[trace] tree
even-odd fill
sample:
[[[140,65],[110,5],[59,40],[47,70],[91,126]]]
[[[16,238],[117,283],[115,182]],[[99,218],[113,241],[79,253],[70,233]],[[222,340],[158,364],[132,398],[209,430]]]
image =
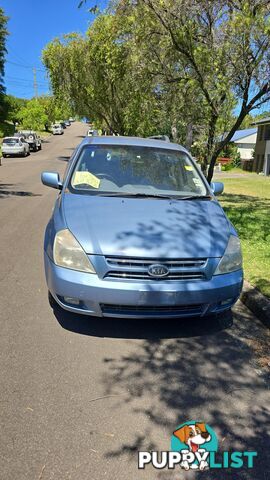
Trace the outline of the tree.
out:
[[[15,97],[15,96],[10,95],[6,95],[5,97],[5,101],[7,105],[7,120],[12,121],[13,124],[16,125],[16,123],[20,121],[20,112],[23,107],[27,105],[27,100]]]
[[[62,39],[56,39],[46,47],[43,53],[43,60],[49,72],[54,94],[58,100],[69,103],[73,111],[82,116],[95,119],[96,127],[104,128],[110,132],[117,132],[123,134],[146,134],[155,133],[161,105],[161,97],[160,93],[153,84],[150,77],[145,75],[144,66],[137,62],[138,57],[132,35],[132,22],[130,18],[125,18],[111,14],[99,15],[89,29],[85,37],[74,34],[65,35]]]
[[[45,111],[44,107],[40,102],[34,99],[27,102],[26,106],[22,107],[19,113],[19,117],[22,124],[24,128],[28,129],[37,130],[43,130],[44,126],[48,123],[48,117]]]
[[[50,125],[57,121],[66,119],[70,117],[72,113],[70,108],[68,104],[59,101],[53,96],[45,95],[37,98],[36,100],[44,110],[47,117],[47,121],[45,127],[48,131]]]
[[[116,11],[126,14],[128,10],[133,12],[137,22],[147,16],[149,28],[146,32],[149,50],[159,37],[167,42],[167,49],[171,55],[175,54],[175,65],[169,81],[193,83],[200,93],[201,101],[205,107],[207,135],[203,161],[204,171],[209,163],[208,180],[211,181],[216,160],[219,154],[231,139],[236,130],[240,127],[245,117],[255,109],[269,101],[270,97],[270,46],[269,1],[255,0],[229,0],[225,1],[191,0],[139,0],[135,2],[118,1]],[[222,142],[217,142],[218,122],[231,107],[236,98],[239,112],[232,122]],[[196,97],[193,102],[197,103]]]

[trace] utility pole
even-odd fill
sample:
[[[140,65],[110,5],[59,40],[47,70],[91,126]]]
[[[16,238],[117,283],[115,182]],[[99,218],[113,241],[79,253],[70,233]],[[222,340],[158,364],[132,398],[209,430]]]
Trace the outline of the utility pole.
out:
[[[34,89],[34,95],[37,100],[38,94],[37,78],[36,71],[36,67],[33,67],[33,71],[34,83],[33,81]]]

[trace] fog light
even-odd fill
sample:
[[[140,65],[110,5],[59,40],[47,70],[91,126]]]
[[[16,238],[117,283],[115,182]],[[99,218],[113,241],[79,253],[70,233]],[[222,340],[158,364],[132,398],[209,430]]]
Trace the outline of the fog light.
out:
[[[229,304],[233,302],[233,298],[228,298],[230,299],[227,299],[221,302],[220,305],[225,305]]]
[[[80,304],[80,300],[72,297],[69,297],[65,296],[64,298],[64,302],[68,304],[79,306]]]

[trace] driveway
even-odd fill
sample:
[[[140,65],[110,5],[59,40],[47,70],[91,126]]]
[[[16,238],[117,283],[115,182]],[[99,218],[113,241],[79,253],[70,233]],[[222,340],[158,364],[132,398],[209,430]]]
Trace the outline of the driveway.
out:
[[[44,187],[40,182],[40,171],[48,170],[64,171],[68,158],[87,130],[85,125],[76,122],[60,137],[49,137],[42,150],[25,159],[5,159],[0,170],[1,280],[0,391],[0,477],[4,480],[96,480],[183,479],[187,478],[268,480],[270,476],[269,441],[267,437],[270,423],[269,406],[269,332],[239,301],[231,315],[224,316],[218,321],[213,318],[165,321],[141,321],[87,318],[51,309],[48,303],[43,268],[43,233],[57,195],[57,191]],[[183,422],[197,419],[210,425],[218,435],[220,451],[235,450],[256,450],[258,454],[254,469],[193,473],[180,471],[158,471],[148,466],[143,472],[137,469],[137,450],[170,450],[170,434]]]

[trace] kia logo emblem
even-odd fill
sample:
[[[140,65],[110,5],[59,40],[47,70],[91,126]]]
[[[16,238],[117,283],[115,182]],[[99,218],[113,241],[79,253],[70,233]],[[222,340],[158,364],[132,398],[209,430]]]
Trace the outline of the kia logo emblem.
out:
[[[159,278],[167,276],[169,274],[169,270],[167,266],[160,264],[154,264],[150,266],[148,270],[149,275],[153,277]]]

